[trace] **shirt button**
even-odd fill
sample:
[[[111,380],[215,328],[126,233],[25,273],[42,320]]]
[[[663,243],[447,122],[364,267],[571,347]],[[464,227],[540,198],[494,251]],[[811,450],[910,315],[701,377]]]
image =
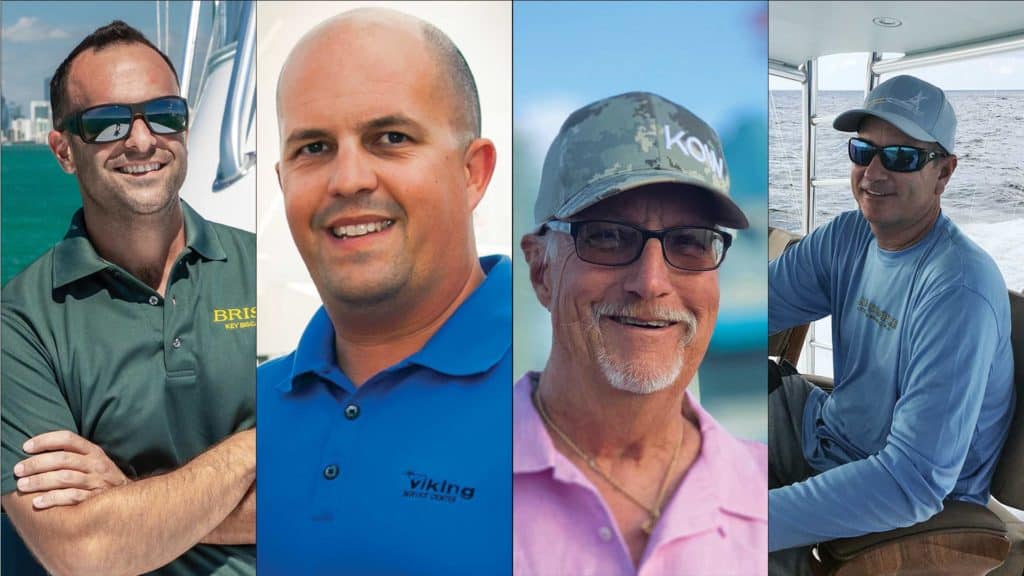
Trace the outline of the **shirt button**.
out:
[[[149,304],[150,304],[154,306],[158,305],[159,301],[158,297],[154,295],[153,295],[149,297]]]
[[[339,470],[337,465],[333,464],[329,464],[324,468],[323,472],[323,476],[328,480],[332,480],[336,478],[338,474]]]
[[[176,349],[180,348],[182,344],[180,338],[176,337],[172,342],[172,347]]]
[[[360,413],[360,408],[355,404],[350,404],[346,406],[344,413],[347,419],[352,420],[356,419]]]
[[[609,542],[612,537],[612,533],[611,529],[603,525],[598,532],[600,539],[605,542]]]

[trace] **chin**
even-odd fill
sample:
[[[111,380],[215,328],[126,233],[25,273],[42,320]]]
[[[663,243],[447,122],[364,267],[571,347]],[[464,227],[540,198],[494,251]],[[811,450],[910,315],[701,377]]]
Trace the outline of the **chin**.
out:
[[[647,360],[641,360],[619,361],[606,351],[602,350],[598,355],[597,360],[603,374],[613,388],[638,395],[646,395],[655,393],[669,388],[678,380],[683,368],[685,359],[682,352],[674,357],[670,363],[655,365],[653,361]]]

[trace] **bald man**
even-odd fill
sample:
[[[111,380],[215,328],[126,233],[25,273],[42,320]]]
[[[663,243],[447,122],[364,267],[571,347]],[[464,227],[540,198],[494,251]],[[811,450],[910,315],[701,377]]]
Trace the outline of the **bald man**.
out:
[[[292,353],[258,368],[259,567],[262,574],[503,574],[511,571],[511,385],[511,267],[508,257],[477,257],[471,214],[487,189],[495,164],[495,146],[481,137],[479,104],[473,76],[460,52],[443,33],[427,23],[393,11],[357,10],[332,18],[306,34],[289,55],[279,78],[277,97],[281,155],[276,167],[292,236],[323,302]]]

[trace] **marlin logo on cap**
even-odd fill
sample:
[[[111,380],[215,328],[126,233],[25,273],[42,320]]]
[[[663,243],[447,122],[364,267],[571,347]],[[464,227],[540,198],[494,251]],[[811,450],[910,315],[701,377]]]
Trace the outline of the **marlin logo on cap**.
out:
[[[925,101],[929,99],[923,92],[919,91],[914,97],[905,100],[890,96],[882,97],[869,100],[866,104],[869,107],[884,103],[895,105],[919,115],[921,114],[921,104]]]

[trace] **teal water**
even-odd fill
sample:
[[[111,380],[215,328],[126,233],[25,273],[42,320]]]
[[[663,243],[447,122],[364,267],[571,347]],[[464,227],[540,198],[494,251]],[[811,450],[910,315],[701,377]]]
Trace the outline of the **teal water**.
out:
[[[0,148],[0,275],[4,284],[60,240],[67,231],[72,214],[82,205],[76,178],[62,171],[46,145],[13,145]]]

